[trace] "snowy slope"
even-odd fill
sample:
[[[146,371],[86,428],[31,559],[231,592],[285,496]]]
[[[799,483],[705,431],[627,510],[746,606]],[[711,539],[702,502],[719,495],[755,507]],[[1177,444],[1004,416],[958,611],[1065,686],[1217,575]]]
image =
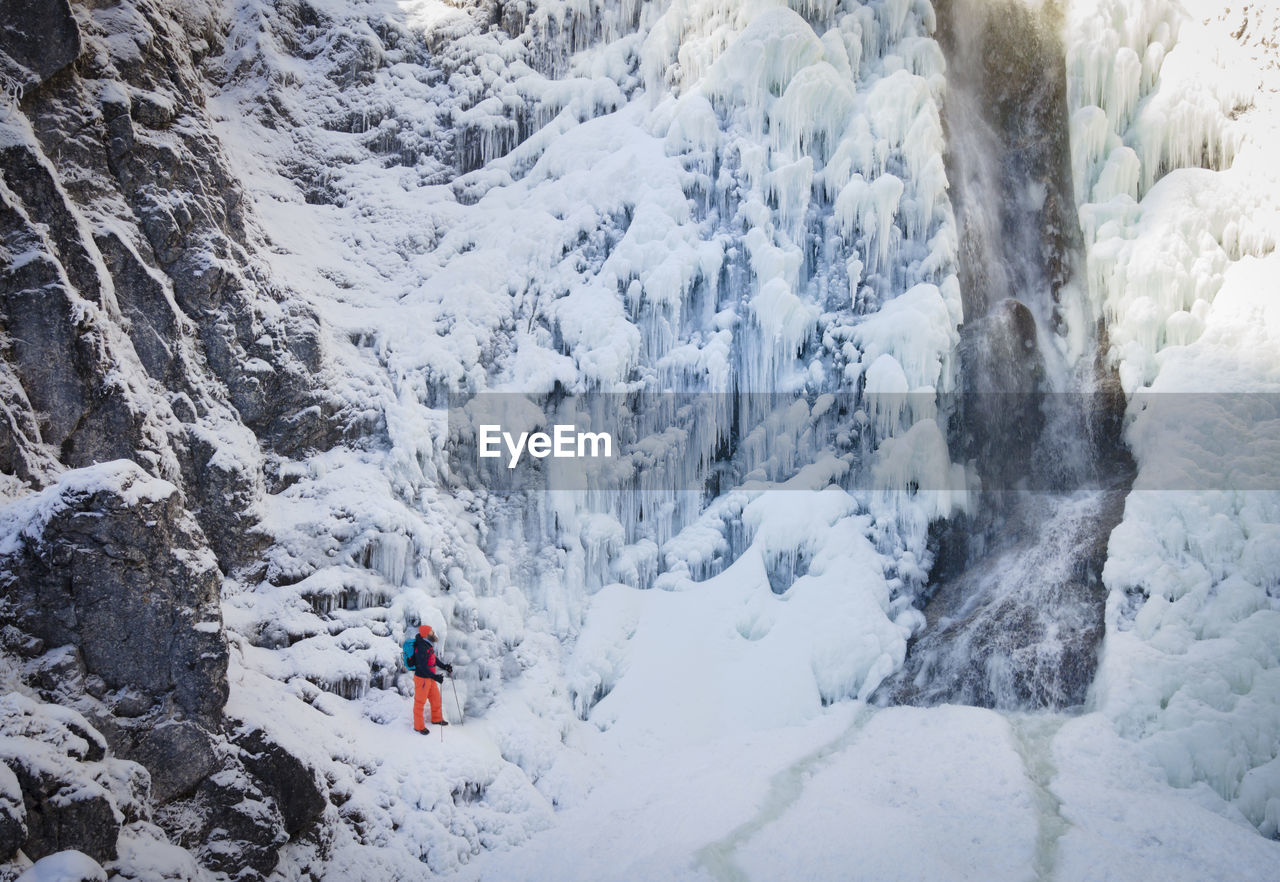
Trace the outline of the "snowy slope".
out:
[[[444,4],[415,4],[392,16],[383,8],[313,7],[324,26],[301,27],[290,8],[244,5],[229,34],[224,91],[214,100],[232,156],[255,193],[255,209],[277,273],[310,290],[325,318],[347,340],[348,386],[335,393],[369,409],[374,439],[278,468],[290,484],[268,500],[267,526],[275,536],[266,583],[231,592],[226,612],[250,683],[261,671],[312,701],[306,682],[383,708],[393,681],[398,634],[421,616],[449,633],[446,655],[465,664],[464,703],[494,723],[494,745],[552,800],[571,800],[587,787],[559,746],[612,683],[619,657],[637,651],[608,629],[633,592],[666,570],[670,588],[726,553],[751,575],[723,583],[746,608],[722,649],[786,667],[789,720],[807,719],[832,699],[869,691],[900,662],[917,615],[907,605],[922,576],[924,525],[951,503],[928,498],[916,508],[828,492],[787,491],[781,508],[747,489],[702,517],[688,503],[652,527],[637,522],[629,499],[536,498],[517,522],[503,502],[449,478],[443,456],[445,391],[654,388],[719,392],[839,388],[861,372],[858,339],[913,390],[945,385],[957,311],[936,104],[940,58],[923,37],[931,12],[887,6],[848,13],[822,40],[799,15],[779,7],[761,18],[734,5],[644,11],[604,28],[595,52],[548,59]],[[553,5],[532,15],[527,26],[556,55],[572,47],[574,10]],[[767,433],[740,469],[791,478],[800,456],[773,463],[775,440]],[[801,555],[808,565],[788,604],[766,591],[765,567],[791,568]],[[654,609],[654,618],[685,618],[693,635],[723,612],[718,594],[698,591],[702,615]],[[720,688],[747,689],[741,668],[722,661],[687,706]],[[804,243],[820,233],[850,257],[805,269]],[[680,33],[706,57],[686,61],[687,79],[662,82]],[[847,454],[796,478],[818,491],[849,471]],[[486,165],[455,179],[433,159],[464,135],[480,157],[452,145],[457,166]],[[906,287],[912,294],[885,314],[882,334],[856,317]],[[711,26],[741,36],[736,54],[694,38]],[[752,87],[741,68],[760,50],[777,59]],[[922,317],[940,326],[922,350],[902,329]],[[514,149],[501,133],[511,117],[536,130]],[[914,414],[891,412],[879,416],[877,435],[889,435]],[[829,122],[859,107],[876,129]],[[730,531],[740,518],[756,541],[731,549]],[[803,363],[795,355],[817,337],[830,353]],[[816,111],[833,82],[848,106]],[[862,576],[848,598],[839,586],[852,565]],[[591,601],[587,591],[621,577],[634,587],[614,586]],[[817,627],[827,636],[807,646],[793,637]],[[665,662],[695,669],[710,654]],[[848,633],[862,634],[858,653],[845,652]],[[423,146],[422,162],[405,156],[406,143]],[[432,866],[448,867],[453,859],[433,850]],[[908,462],[895,484],[919,477]],[[887,55],[901,38],[909,55]]]
[[[322,766],[348,742],[356,763],[347,828],[327,856],[333,868],[418,854],[433,870],[452,870],[491,846],[460,878],[605,878],[837,877],[850,864],[917,879],[962,853],[961,878],[1090,877],[1112,842],[1141,843],[1151,836],[1147,812],[1099,825],[1135,792],[1191,843],[1176,859],[1142,848],[1117,878],[1148,878],[1157,866],[1198,878],[1266,878],[1280,855],[1227,808],[1243,775],[1275,754],[1268,656],[1258,658],[1247,707],[1215,712],[1226,732],[1256,731],[1255,743],[1221,753],[1231,772],[1173,754],[1197,743],[1184,716],[1156,716],[1174,736],[1137,755],[1127,741],[1152,735],[1148,690],[1209,682],[1177,658],[1151,666],[1122,612],[1141,571],[1169,557],[1127,538],[1156,515],[1134,494],[1106,575],[1114,597],[1095,715],[1067,722],[946,709],[872,712],[855,703],[902,663],[906,640],[922,623],[909,604],[931,562],[923,544],[928,521],[963,504],[963,495],[846,492],[841,481],[870,463],[834,445],[824,466],[779,465],[776,444],[745,453],[741,472],[806,488],[778,492],[750,482],[701,511],[674,497],[665,519],[641,523],[626,497],[547,495],[513,507],[447,473],[446,393],[628,390],[877,392],[862,451],[910,430],[914,444],[882,447],[884,486],[962,487],[932,415],[892,403],[894,394],[950,389],[959,312],[954,233],[942,160],[944,68],[926,4],[672,3],[669,7],[556,4],[471,9],[421,2],[307,6],[241,4],[233,24],[218,107],[222,135],[247,181],[275,270],[306,288],[345,344],[346,397],[365,403],[375,439],[280,467],[293,483],[268,501],[275,544],[268,581],[227,599],[244,673],[233,699],[246,712],[280,683],[325,716],[301,727]],[[1199,160],[1185,148],[1206,130],[1216,166],[1262,154],[1268,124],[1229,119],[1243,86],[1193,90],[1179,67],[1197,30],[1189,23],[1156,77],[1176,15],[1121,10],[1110,19],[1077,2],[1068,11],[1069,68],[1076,111],[1076,169],[1092,292],[1127,391],[1156,379],[1187,389],[1166,340],[1130,302],[1147,235],[1157,248],[1183,215],[1160,202],[1184,174],[1158,171]],[[462,698],[472,722],[422,746],[408,734],[407,703],[392,690],[396,638],[420,616],[449,631],[444,655],[463,663]],[[1215,194],[1225,218],[1193,217],[1231,238],[1224,261],[1271,252],[1265,217]],[[1080,49],[1149,39],[1164,35],[1134,83],[1093,83],[1112,60]],[[1207,652],[1238,660],[1244,634],[1273,630],[1266,595],[1227,615],[1261,617]],[[1267,833],[1267,809],[1246,788],[1241,807]],[[1228,320],[1221,293],[1217,313],[1181,300],[1194,321]],[[1275,509],[1221,501],[1234,520]],[[923,825],[940,833],[924,843],[897,831]],[[1144,764],[1118,785],[1106,770]],[[1259,547],[1256,580],[1276,571]],[[1239,338],[1222,338],[1218,352],[1248,349]],[[1229,874],[1218,861],[1229,850],[1242,862]],[[461,782],[490,780],[476,799]]]
[[[320,776],[327,801],[318,833],[287,844],[276,878],[637,879],[1266,879],[1280,876],[1279,488],[1266,435],[1245,455],[1229,456],[1246,406],[1253,427],[1273,419],[1278,382],[1275,242],[1280,230],[1277,16],[1115,0],[1070,0],[1063,11],[1074,182],[1093,319],[1105,320],[1106,361],[1131,396],[1126,433],[1140,470],[1107,558],[1107,632],[1090,704],[1066,713],[868,706],[926,624],[917,606],[934,564],[929,526],[970,506],[975,474],[954,460],[939,402],[959,385],[960,241],[949,195],[942,110],[949,82],[927,0],[673,0],[669,2],[369,0],[237,0],[226,7],[222,51],[204,62],[212,124],[249,203],[247,235],[262,262],[322,319],[328,356],[323,400],[346,417],[342,437],[319,448],[264,453],[248,442],[223,445],[261,458],[263,562],[229,574],[223,588],[232,718],[267,731]],[[633,485],[506,496],[472,480],[449,455],[451,398],[518,393],[543,408],[559,393],[653,404],[678,391],[704,409],[681,425],[641,421],[646,451],[672,471],[636,472]],[[415,735],[399,643],[420,621],[434,625],[459,678],[443,687],[447,727]],[[1149,392],[1253,393],[1254,397],[1193,399],[1195,414],[1150,405]],[[118,865],[144,873],[177,858],[135,840]],[[184,864],[172,877],[209,875]]]

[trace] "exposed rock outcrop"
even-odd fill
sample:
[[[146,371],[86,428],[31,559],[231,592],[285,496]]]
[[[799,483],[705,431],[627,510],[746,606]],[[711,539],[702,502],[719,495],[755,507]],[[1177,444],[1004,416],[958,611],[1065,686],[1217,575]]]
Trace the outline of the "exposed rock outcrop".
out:
[[[292,452],[329,446],[342,434],[334,404],[324,392],[325,352],[318,317],[295,295],[277,285],[253,254],[258,246],[243,210],[243,195],[206,118],[200,61],[221,42],[221,20],[213,9],[139,2],[133,14],[22,0],[23,21],[56,23],[64,12],[79,49],[64,74],[36,84],[28,77],[20,114],[5,116],[0,161],[0,306],[0,408],[15,431],[0,446],[0,469],[41,487],[60,466],[77,467],[127,457],[180,486],[225,569],[252,561],[262,546],[257,530],[262,451]],[[34,23],[0,30],[0,63],[18,65]]]
[[[7,764],[0,764],[0,862],[9,860],[17,851],[27,838],[29,831],[26,822],[26,812],[19,781]]]
[[[197,524],[183,508],[178,488],[146,474],[136,464],[120,461],[73,474],[24,503],[31,520],[21,529],[26,539],[17,550],[0,557],[0,590],[4,605],[0,623],[13,626],[51,646],[77,646],[85,676],[100,678],[109,693],[141,694],[205,725],[216,726],[227,695],[227,652],[219,602],[220,573]]]
[[[11,771],[21,791],[22,807],[17,814],[26,833],[16,843],[31,860],[68,849],[79,850],[100,863],[113,860],[117,854],[117,838],[126,817],[120,806],[129,802],[129,795],[115,783],[127,777],[128,762],[106,758],[106,743],[79,713],[63,708],[48,706],[22,695],[12,694],[0,699],[0,729],[6,737],[0,740],[0,759]],[[16,837],[5,840],[6,850]]]
[[[4,736],[27,739],[0,773],[0,861],[74,848],[108,867],[131,823],[188,848],[210,869],[249,879],[272,871],[282,842],[308,831],[326,802],[316,776],[263,732],[239,746],[227,735],[228,653],[219,604],[224,572],[253,565],[267,539],[260,529],[265,458],[330,447],[343,433],[337,405],[325,391],[326,337],[311,307],[274,281],[255,253],[261,245],[243,208],[243,193],[208,122],[202,61],[221,47],[226,22],[216,6],[139,0],[122,4],[69,3],[65,0],[0,0],[0,69],[9,102],[0,106],[0,503],[0,659],[20,707],[0,720]]]
[[[78,27],[67,0],[0,0],[0,43],[9,59],[4,73],[29,82],[33,85],[43,82],[73,62],[80,55],[82,44]]]
[[[241,750],[240,757],[246,767],[264,786],[268,795],[272,797],[279,811],[286,831],[291,838],[305,832],[319,819],[327,802],[317,781],[315,772],[287,751],[262,728],[241,728],[231,737]]]
[[[14,711],[0,721],[4,735],[19,733],[32,742],[1,757],[13,770],[22,796],[21,805],[0,811],[0,844],[34,858],[72,847],[104,864],[116,858],[116,842],[128,814],[108,787],[84,789],[84,779],[117,780],[92,764],[130,762],[146,768],[144,803],[155,808],[155,820],[174,840],[196,852],[208,868],[249,879],[273,870],[280,845],[309,828],[327,803],[314,773],[259,729],[226,738],[222,708],[226,702],[228,657],[219,604],[220,571],[197,523],[183,507],[179,488],[125,460],[65,473],[56,484],[4,509],[3,533],[13,538],[0,551],[0,626],[7,650],[30,657],[23,667],[24,682],[49,706],[25,696],[11,696]]]

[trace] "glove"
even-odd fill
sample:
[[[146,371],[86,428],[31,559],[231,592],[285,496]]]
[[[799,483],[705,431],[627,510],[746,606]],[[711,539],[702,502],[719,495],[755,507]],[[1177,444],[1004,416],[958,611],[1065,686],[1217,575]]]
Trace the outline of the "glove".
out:
[[[453,665],[445,663],[441,665],[447,673],[452,674],[453,672]]]
[[[437,674],[432,677],[437,683],[443,683],[444,677],[442,674]]]

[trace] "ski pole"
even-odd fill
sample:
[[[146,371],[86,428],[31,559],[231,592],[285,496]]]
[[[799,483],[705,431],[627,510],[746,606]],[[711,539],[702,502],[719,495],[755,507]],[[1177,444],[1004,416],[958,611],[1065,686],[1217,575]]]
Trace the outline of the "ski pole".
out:
[[[458,710],[458,721],[460,724],[463,720],[463,716],[460,705],[456,688],[456,681],[450,673],[450,679],[455,697],[455,704]]]

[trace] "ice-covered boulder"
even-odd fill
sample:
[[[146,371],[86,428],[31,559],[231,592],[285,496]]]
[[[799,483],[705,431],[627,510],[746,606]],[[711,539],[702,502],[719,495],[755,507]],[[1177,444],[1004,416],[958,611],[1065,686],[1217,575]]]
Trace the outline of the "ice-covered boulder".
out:
[[[263,783],[264,788],[274,800],[280,813],[285,830],[292,837],[307,830],[317,821],[327,803],[313,770],[288,751],[265,730],[243,724],[232,737],[241,749],[240,757],[245,767]]]
[[[15,693],[0,698],[0,761],[9,772],[0,778],[0,801],[5,816],[18,821],[25,832],[17,846],[33,860],[67,849],[76,849],[102,863],[117,856],[117,840],[124,818],[119,803],[128,801],[112,792],[113,781],[123,777],[116,773],[131,764],[105,760],[104,739],[78,712],[43,704],[27,696]],[[13,807],[10,790],[17,783],[18,803]],[[13,779],[5,786],[4,777]]]
[[[18,882],[105,882],[107,875],[102,866],[92,858],[77,850],[66,850],[41,858],[18,878]]]

